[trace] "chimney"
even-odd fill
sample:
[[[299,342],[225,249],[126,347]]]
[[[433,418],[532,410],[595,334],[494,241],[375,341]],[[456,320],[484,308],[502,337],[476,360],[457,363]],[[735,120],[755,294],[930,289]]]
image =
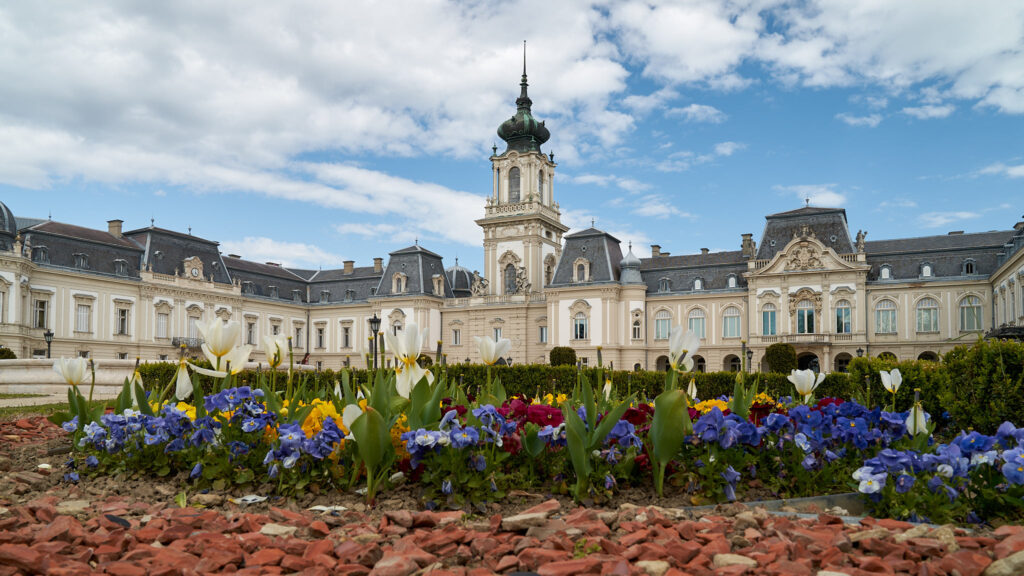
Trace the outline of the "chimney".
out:
[[[265,264],[271,266],[280,267],[280,265],[279,263],[271,262],[265,262]]]
[[[354,269],[354,261],[348,260],[343,262],[344,266],[344,274],[348,275],[353,273]]]
[[[652,258],[656,258],[661,256],[660,252],[661,248],[660,245],[651,245],[651,254]]]
[[[122,227],[123,221],[118,219],[108,220],[108,233],[117,238],[122,238]]]
[[[379,257],[373,258],[374,266],[374,273],[383,273],[383,267],[382,263],[383,259]]]
[[[705,256],[709,253],[709,249],[707,248],[701,248],[701,253],[704,257]]]
[[[230,258],[237,259],[241,259],[241,256],[236,254],[228,254],[229,259]]]
[[[749,259],[754,258],[756,251],[756,245],[752,238],[752,233],[746,233],[742,234],[741,249],[742,256]]]
[[[963,235],[965,231],[961,230],[957,230],[959,231],[951,231],[947,234],[951,236],[956,235]]]

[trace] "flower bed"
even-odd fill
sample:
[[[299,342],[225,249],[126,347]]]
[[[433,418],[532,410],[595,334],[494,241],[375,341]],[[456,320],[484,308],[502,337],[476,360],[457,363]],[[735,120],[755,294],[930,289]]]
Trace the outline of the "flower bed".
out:
[[[919,404],[909,412],[893,412],[831,397],[813,402],[814,388],[823,380],[805,372],[791,375],[798,399],[769,397],[738,380],[732,396],[702,400],[695,384],[681,391],[675,383],[693,353],[678,342],[663,392],[656,398],[617,397],[609,381],[597,392],[582,373],[572,394],[507,398],[498,379],[479,383],[480,395],[469,398],[460,385],[422,370],[414,362],[423,338],[411,322],[404,337],[387,341],[398,370],[377,372],[368,382],[352,382],[345,372],[333,391],[314,392],[289,373],[284,393],[275,391],[276,372],[264,375],[259,387],[236,386],[229,364],[223,372],[206,370],[210,380],[197,378],[194,395],[203,400],[186,403],[193,384],[184,361],[168,389],[145,399],[139,382],[126,382],[114,413],[90,414],[77,388],[85,371],[71,366],[67,373],[79,380],[70,401],[73,415],[65,424],[79,450],[66,477],[73,482],[90,475],[130,472],[167,476],[186,472],[197,488],[271,490],[285,494],[362,489],[371,503],[399,472],[414,483],[424,506],[463,508],[503,498],[510,489],[572,494],[578,501],[605,502],[625,487],[652,486],[659,495],[685,495],[694,504],[732,501],[747,496],[788,498],[860,490],[877,513],[902,518],[966,522],[1019,516],[1024,480],[1023,430],[1005,423],[996,435],[962,434],[949,444],[935,444]],[[164,401],[173,384],[179,402]],[[488,343],[494,357],[501,343]],[[204,380],[213,392],[203,395]]]

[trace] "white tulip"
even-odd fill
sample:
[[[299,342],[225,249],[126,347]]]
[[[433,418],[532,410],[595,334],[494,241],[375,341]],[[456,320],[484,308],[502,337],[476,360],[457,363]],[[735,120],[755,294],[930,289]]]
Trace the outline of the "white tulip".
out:
[[[511,340],[504,338],[500,338],[497,342],[488,336],[482,337],[475,337],[479,352],[483,363],[487,365],[493,365],[507,354],[511,347]]]
[[[912,436],[928,432],[926,415],[920,403],[916,403],[912,408],[905,422],[908,432]]]
[[[880,371],[879,375],[885,389],[892,394],[896,394],[902,382],[902,377],[899,369],[894,369],[889,372],[884,371]]]
[[[688,329],[684,332],[682,326],[675,326],[670,330],[669,349],[669,361],[673,370],[678,370],[681,365],[687,371],[692,370],[693,366],[693,357],[700,347],[700,339],[694,331]]]
[[[204,347],[209,347],[209,353],[219,359],[231,352],[241,335],[241,324],[237,321],[224,322],[215,317],[208,322],[196,321],[196,326],[204,338]],[[217,362],[213,362],[213,366],[217,366]]]
[[[694,379],[691,379],[688,385],[687,389],[687,393],[691,400],[696,401],[697,399],[697,390]]]
[[[195,372],[214,378],[223,378],[227,376],[226,372],[208,369],[190,363],[183,357],[179,362],[179,366],[176,375],[176,380],[175,397],[180,401],[184,401],[188,396],[192,394],[194,389],[189,374],[189,367]]]
[[[345,428],[349,432],[345,439],[350,439],[354,440],[354,437],[351,431],[352,423],[363,413],[361,408],[358,405],[350,404],[345,406],[342,412],[342,422]]]
[[[420,331],[418,325],[414,322],[409,322],[404,330],[398,337],[389,332],[385,332],[385,338],[387,346],[395,357],[396,385],[398,393],[405,398],[409,398],[413,387],[426,376],[428,383],[432,383],[434,378],[431,372],[419,366],[417,360],[420,354],[423,342],[427,337],[427,328]]]
[[[807,402],[808,398],[812,395],[814,391],[822,382],[825,378],[825,374],[821,373],[816,376],[812,370],[792,370],[791,374],[788,376],[788,380],[793,383],[797,391],[803,398],[804,402]]]
[[[605,400],[610,400],[612,392],[612,384],[611,380],[606,380],[603,388],[603,392]]]
[[[60,375],[70,386],[77,386],[84,382],[87,373],[88,363],[87,359],[80,357],[67,359],[62,357],[53,364],[53,370]]]
[[[144,391],[144,384],[138,369],[136,369],[133,373],[132,377],[129,383],[129,387],[130,395],[133,401],[133,407],[139,408],[142,403],[147,401]],[[143,389],[143,395],[138,395],[136,385]]]
[[[263,337],[264,347],[268,362],[272,368],[276,369],[283,361],[287,355],[288,349],[287,337],[281,334]]]
[[[225,370],[230,366],[230,374],[237,374],[242,371],[250,356],[253,346],[249,345],[242,345],[231,350],[228,354],[223,357]]]

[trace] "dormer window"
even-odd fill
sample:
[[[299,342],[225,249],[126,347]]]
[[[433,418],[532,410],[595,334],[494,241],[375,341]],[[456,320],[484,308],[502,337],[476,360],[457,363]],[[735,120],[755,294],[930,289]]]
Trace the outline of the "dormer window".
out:
[[[659,278],[658,291],[661,292],[669,292],[671,289],[671,282],[669,278]]]
[[[974,259],[966,259],[963,264],[963,275],[971,275],[976,274],[976,265]]]
[[[325,303],[329,302],[330,296],[330,291],[328,290],[321,290],[320,293],[320,301],[321,303]]]
[[[737,286],[737,277],[734,275],[729,275],[727,279],[727,287],[730,288],[736,288]]]
[[[355,296],[355,291],[350,289],[349,289],[345,291],[344,301],[347,302],[351,302],[354,300]]]
[[[573,281],[579,283],[591,281],[590,274],[590,261],[583,257],[575,259],[573,268],[574,276]]]
[[[251,281],[243,281],[241,285],[243,295],[244,294],[255,294],[255,284]]]
[[[39,247],[34,247],[32,250],[32,261],[39,263],[49,264],[48,250],[44,245]]]
[[[292,292],[292,298],[293,302],[302,302],[302,300],[301,291],[298,289],[294,289],[290,292]]]
[[[693,290],[695,291],[699,291],[704,289],[704,287],[703,280],[700,278],[696,278],[693,282]]]
[[[114,262],[114,271],[116,275],[121,276],[129,276],[128,268],[128,264],[126,260],[120,259],[116,259]]]
[[[75,253],[71,256],[73,256],[74,267],[81,269],[88,269],[88,256],[83,253]]]
[[[921,266],[921,277],[926,278],[933,276],[933,272],[932,265],[926,263]]]
[[[880,266],[879,275],[879,280],[888,280],[892,279],[892,275],[891,266],[887,265]]]
[[[269,297],[274,298],[278,298],[279,295],[277,286],[268,286],[268,293]]]
[[[393,275],[392,284],[392,294],[400,294],[405,293],[408,287],[407,284],[408,280],[406,275],[400,272]]]

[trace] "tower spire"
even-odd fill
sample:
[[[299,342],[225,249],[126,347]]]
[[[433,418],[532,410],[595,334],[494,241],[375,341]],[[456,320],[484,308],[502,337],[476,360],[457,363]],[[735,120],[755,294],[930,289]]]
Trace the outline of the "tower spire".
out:
[[[515,101],[519,109],[529,111],[532,105],[532,102],[528,96],[528,86],[526,66],[526,40],[523,41],[523,73],[521,79],[521,92],[520,97]]]

